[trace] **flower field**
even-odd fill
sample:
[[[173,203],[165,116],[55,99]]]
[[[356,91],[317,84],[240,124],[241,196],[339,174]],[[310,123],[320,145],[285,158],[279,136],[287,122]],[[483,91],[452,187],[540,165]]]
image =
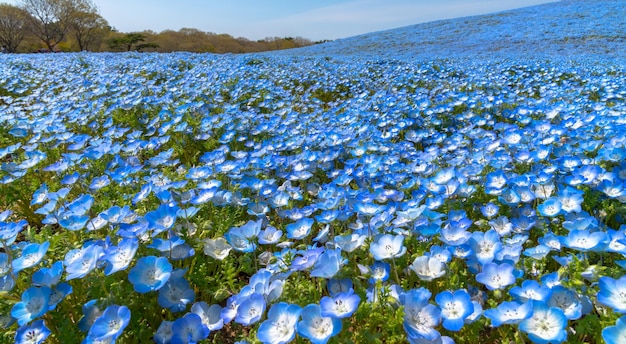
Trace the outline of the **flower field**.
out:
[[[471,59],[429,60],[278,55],[115,54],[77,54],[0,56],[0,320],[2,343],[406,343],[546,343],[623,343],[626,335],[626,175],[626,66],[611,60]]]

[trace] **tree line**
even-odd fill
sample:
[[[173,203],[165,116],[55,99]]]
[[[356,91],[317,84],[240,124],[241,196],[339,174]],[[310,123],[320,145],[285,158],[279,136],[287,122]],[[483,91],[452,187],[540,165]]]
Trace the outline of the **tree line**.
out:
[[[222,53],[244,53],[294,48],[315,44],[309,40],[299,37],[271,37],[256,41],[224,34],[217,34],[192,28],[184,28],[177,31],[167,30],[158,33],[148,30],[140,32],[123,33],[116,30],[101,16],[97,7],[91,0],[23,0],[16,6],[0,2],[0,45],[4,53],[79,51],[144,51],[167,52],[180,51]]]

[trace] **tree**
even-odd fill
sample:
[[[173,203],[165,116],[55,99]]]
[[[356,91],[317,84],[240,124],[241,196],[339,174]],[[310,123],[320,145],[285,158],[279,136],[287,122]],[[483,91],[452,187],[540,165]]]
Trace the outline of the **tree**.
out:
[[[108,43],[110,48],[114,50],[130,51],[133,50],[140,51],[141,49],[152,48],[158,48],[158,44],[152,43],[141,43],[145,41],[146,37],[143,33],[128,33],[120,36],[109,39]]]
[[[71,29],[72,19],[76,12],[88,12],[96,7],[88,0],[22,0],[21,4],[22,8],[30,14],[32,33],[43,41],[49,50],[54,50],[55,46],[63,40]]]
[[[73,8],[68,18],[68,24],[78,45],[79,51],[87,50],[106,34],[106,32],[110,30],[108,23],[98,12],[97,7],[89,0],[73,1]]]
[[[19,45],[24,38],[28,21],[28,15],[25,11],[18,7],[7,4],[0,4],[0,45],[2,45],[4,51],[11,53],[15,53]]]

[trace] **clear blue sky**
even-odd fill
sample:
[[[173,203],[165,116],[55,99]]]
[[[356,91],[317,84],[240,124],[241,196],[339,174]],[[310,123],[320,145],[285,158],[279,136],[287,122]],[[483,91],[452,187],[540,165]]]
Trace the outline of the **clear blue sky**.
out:
[[[275,36],[283,37],[298,36],[315,40],[339,38],[431,21],[493,12],[551,2],[555,0],[93,0],[100,10],[101,15],[116,29],[123,32],[141,31],[148,29],[157,32],[168,29],[177,30],[184,27],[189,27],[216,33],[226,33],[236,37],[244,37],[255,40]],[[0,0],[0,2],[19,3],[19,0]]]

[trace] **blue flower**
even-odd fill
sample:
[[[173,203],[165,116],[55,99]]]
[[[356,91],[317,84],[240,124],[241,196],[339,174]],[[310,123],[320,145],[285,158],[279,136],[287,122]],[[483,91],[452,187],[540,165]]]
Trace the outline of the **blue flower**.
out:
[[[489,262],[482,266],[482,271],[476,275],[476,280],[481,283],[485,285],[489,290],[496,290],[510,285],[515,282],[515,277],[513,274],[514,267],[510,264],[506,263],[498,264]]]
[[[623,344],[626,340],[626,316],[622,316],[621,318],[617,319],[616,324],[612,326],[607,327],[602,330],[602,338],[605,340],[606,344]]]
[[[88,337],[89,337],[95,340],[103,340],[108,338],[115,339],[119,337],[119,336],[128,324],[130,320],[131,316],[130,310],[125,306],[111,305],[105,309],[105,311],[95,320],[88,333]]]
[[[235,319],[235,323],[236,322],[245,326],[248,326],[255,323],[259,321],[265,311],[266,303],[265,299],[262,294],[256,293],[251,294],[253,295],[248,296],[240,302]]]
[[[164,231],[168,230],[173,227],[176,221],[178,208],[177,206],[171,206],[167,204],[163,204],[153,211],[146,213],[144,217],[150,224],[150,228],[154,230],[152,236],[155,236]]]
[[[520,322],[519,329],[527,333],[530,339],[535,343],[543,344],[554,343],[561,343],[567,339],[567,333],[566,329],[567,325],[567,319],[562,310],[555,307],[549,307],[544,303],[540,301],[531,301],[533,306],[533,312],[530,317]]]
[[[44,342],[47,337],[52,333],[45,325],[44,320],[38,320],[27,326],[25,325],[20,327],[16,332],[15,337],[15,344],[39,344]]]
[[[208,328],[203,324],[201,319],[197,314],[191,313],[187,313],[181,318],[177,319],[172,323],[171,328],[172,333],[171,342],[173,344],[180,344],[195,343],[207,338],[210,332]]]
[[[377,240],[370,245],[370,252],[373,256],[375,260],[382,260],[390,258],[395,258],[400,257],[405,254],[406,248],[403,243],[405,237],[402,235],[398,235],[394,236],[390,234],[383,234],[378,237]]]
[[[573,230],[568,233],[568,235],[560,238],[563,246],[580,251],[585,252],[592,251],[596,252],[601,250],[609,244],[610,239],[606,232],[600,231],[592,232],[589,230]]]
[[[320,300],[321,314],[323,316],[338,318],[343,318],[350,317],[357,309],[361,300],[359,296],[351,291],[349,292],[342,292],[337,294],[332,297],[325,296]]]
[[[534,300],[546,302],[550,296],[552,292],[550,288],[545,286],[534,280],[524,280],[520,286],[515,286],[509,290],[509,294],[516,300],[521,302],[525,302],[530,300]]]
[[[158,344],[168,344],[172,343],[173,336],[174,334],[173,330],[173,326],[174,322],[172,321],[163,320],[159,326],[152,339]],[[186,338],[184,343],[188,343],[188,338]]]
[[[260,219],[256,221],[248,221],[244,226],[238,227],[232,227],[224,236],[230,245],[236,250],[242,252],[253,252],[256,248],[256,244],[252,240],[258,236],[260,232],[263,219]]]
[[[41,287],[30,287],[22,293],[21,301],[14,305],[11,310],[11,316],[17,320],[19,325],[24,325],[48,312],[50,298],[52,291],[49,287],[43,286]]]
[[[529,301],[522,303],[504,301],[495,308],[484,310],[484,316],[490,319],[493,327],[498,327],[504,324],[516,324],[532,315],[532,305]]]
[[[172,271],[172,267],[167,258],[163,257],[148,256],[138,259],[134,267],[130,271],[128,277],[129,281],[133,284],[135,292],[144,293],[157,290],[164,286],[167,281],[170,277]]]
[[[558,197],[551,197],[543,201],[543,203],[537,206],[537,209],[542,216],[551,217],[558,216],[561,212],[562,208],[562,204]]]
[[[157,301],[160,306],[169,309],[172,313],[185,311],[187,304],[194,302],[195,298],[195,294],[188,281],[183,276],[186,270],[178,269],[171,272],[170,276],[166,283],[158,290],[159,292]]]
[[[22,249],[22,254],[18,259],[13,260],[12,265],[14,273],[16,273],[24,269],[29,268],[39,263],[45,255],[47,251],[49,246],[49,242],[47,241],[41,244],[32,243],[28,245]]]
[[[87,333],[95,321],[102,313],[97,304],[98,299],[94,299],[89,301],[82,306],[83,316],[79,320],[78,326],[80,330]]]
[[[405,311],[403,326],[409,337],[417,337],[432,341],[440,337],[440,333],[435,328],[441,323],[441,309],[427,302],[431,295],[430,291],[424,288],[410,290],[401,296],[401,301],[404,306],[404,313]]]
[[[598,302],[610,307],[615,311],[622,314],[626,314],[626,297],[623,296],[626,295],[626,276],[622,277],[617,280],[606,276],[604,276],[599,278],[599,291],[597,295]]]
[[[476,259],[480,264],[484,264],[490,262],[494,260],[496,254],[501,250],[502,246],[498,233],[494,230],[490,230],[484,233],[482,232],[476,232],[472,233],[469,244],[473,251]]]
[[[575,320],[580,318],[582,314],[582,306],[581,297],[574,291],[559,285],[551,288],[552,292],[550,297],[546,303],[548,307],[557,307],[561,309],[568,320]]]
[[[222,307],[218,304],[214,304],[209,306],[204,302],[195,302],[191,308],[191,312],[197,314],[210,331],[215,331],[223,328],[224,322],[221,316]]]
[[[297,324],[302,310],[300,306],[296,305],[291,305],[284,302],[281,302],[273,305],[269,310],[267,319],[262,322],[257,332],[257,337],[263,344],[284,344],[290,342],[295,337]]]
[[[448,330],[453,331],[458,331],[463,327],[465,319],[475,311],[469,295],[465,290],[460,289],[454,292],[446,291],[441,292],[436,296],[435,300],[441,309],[441,315],[443,319],[443,327]]]
[[[314,265],[310,275],[313,277],[330,278],[334,277],[338,273],[340,269],[347,261],[341,255],[341,249],[337,248],[335,249],[326,249],[319,257]]]
[[[294,223],[288,224],[285,228],[287,234],[287,238],[294,239],[298,240],[303,239],[309,235],[311,228],[315,221],[309,218],[303,218]]]
[[[115,272],[126,269],[129,265],[134,257],[139,245],[138,243],[138,239],[134,238],[123,238],[118,244],[117,246],[111,246],[106,249],[104,254],[104,258],[107,262],[107,266],[105,268],[105,275],[109,275]]]
[[[103,254],[101,246],[93,243],[81,249],[76,249],[69,252],[65,255],[64,264],[66,267],[66,280],[69,280],[77,278],[81,278],[85,276],[90,272],[95,269],[99,260]]]
[[[336,335],[341,331],[342,323],[339,318],[327,317],[321,315],[321,307],[316,304],[310,304],[302,309],[302,320],[297,325],[297,331],[299,335],[306,338],[314,344],[326,344],[330,338]]]

